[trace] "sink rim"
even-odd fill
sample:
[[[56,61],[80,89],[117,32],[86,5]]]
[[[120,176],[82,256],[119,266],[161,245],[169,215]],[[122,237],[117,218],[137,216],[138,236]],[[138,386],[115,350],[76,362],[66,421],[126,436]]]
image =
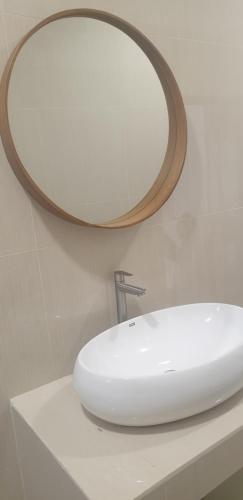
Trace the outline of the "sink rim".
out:
[[[85,344],[78,354],[76,362],[87,372],[92,375],[101,379],[108,379],[125,382],[140,380],[146,380],[164,377],[174,377],[181,376],[182,373],[186,375],[187,373],[203,369],[211,368],[212,366],[221,361],[227,360],[228,357],[234,354],[239,354],[239,350],[243,347],[243,332],[241,342],[232,346],[232,347],[225,352],[217,356],[213,359],[194,364],[190,364],[171,370],[151,372],[131,374],[125,375],[125,372],[122,374],[108,372],[102,372],[96,368],[91,368],[83,358],[87,350],[88,350],[98,343],[100,339],[106,337],[117,329],[117,333],[122,336],[125,333],[121,331],[125,326],[154,314],[164,312],[165,314],[169,311],[193,308],[204,306],[214,307],[221,306],[225,307],[232,311],[241,311],[243,314],[243,307],[234,304],[214,302],[194,302],[196,303],[185,304],[156,310],[130,319],[120,324],[117,324],[107,329],[94,337]],[[160,335],[164,335],[162,331]],[[132,336],[132,330],[130,334]]]

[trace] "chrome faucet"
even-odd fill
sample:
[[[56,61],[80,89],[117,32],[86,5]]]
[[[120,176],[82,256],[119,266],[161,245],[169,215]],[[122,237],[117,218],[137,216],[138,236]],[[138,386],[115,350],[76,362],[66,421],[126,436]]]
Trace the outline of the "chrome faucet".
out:
[[[118,324],[127,320],[127,312],[126,293],[138,296],[145,295],[146,289],[125,283],[125,276],[132,276],[132,274],[124,271],[119,270],[114,272],[115,289],[116,293],[117,312]]]

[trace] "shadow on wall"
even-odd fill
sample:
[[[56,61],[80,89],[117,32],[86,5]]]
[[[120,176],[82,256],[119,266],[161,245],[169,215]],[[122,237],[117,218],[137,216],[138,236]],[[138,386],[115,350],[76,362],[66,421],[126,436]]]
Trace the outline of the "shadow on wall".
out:
[[[111,279],[113,271],[123,265],[129,253],[130,248],[136,244],[137,239],[139,244],[139,234],[150,229],[156,225],[161,227],[156,230],[162,234],[162,245],[159,249],[161,258],[173,262],[177,259],[179,254],[192,235],[194,222],[194,209],[197,205],[201,206],[202,196],[201,197],[203,162],[200,140],[197,136],[203,129],[203,111],[201,106],[195,105],[186,106],[188,122],[188,151],[183,171],[177,186],[166,204],[153,216],[145,222],[129,228],[119,229],[100,229],[77,226],[56,217],[47,212],[34,202],[34,210],[37,222],[37,234],[38,246],[42,246],[46,241],[51,245],[57,243],[63,250],[78,266],[99,278]],[[172,237],[167,229],[166,224],[175,219],[182,219],[177,222],[176,237]],[[137,260],[140,261],[140,254],[143,249],[138,243],[136,250],[137,254]],[[141,261],[141,267],[148,266],[154,263]],[[143,246],[148,247],[150,242],[144,238]]]
[[[115,294],[113,288],[113,271],[120,266],[129,247],[131,247],[139,229],[139,226],[123,230],[104,230],[73,225],[52,215],[33,202],[35,227],[37,234],[37,246],[40,250],[40,264],[42,273],[44,276],[44,293],[51,298],[48,305],[48,320],[55,332],[54,336],[56,355],[59,360],[59,371],[58,376],[63,376],[72,370],[75,357],[83,345],[91,338],[112,325],[115,320]],[[62,318],[56,319],[56,313],[57,309]],[[52,295],[57,296],[52,300]]]
[[[102,282],[106,287],[107,298],[110,308],[115,312],[115,295],[113,285],[113,272],[117,269],[123,269],[133,273],[134,277],[129,278],[129,282],[144,286],[147,290],[145,296],[139,299],[128,296],[127,301],[131,304],[133,317],[152,309],[174,305],[176,301],[176,284],[173,280],[174,270],[178,265],[189,247],[196,229],[196,220],[189,214],[184,213],[180,218],[163,221],[162,210],[143,223],[129,228],[107,230],[77,226],[53,216],[34,203],[35,211],[35,216],[38,220],[38,226],[50,246],[58,246],[74,264],[93,280],[94,285],[100,290],[99,286]],[[95,304],[90,312],[95,314]],[[85,287],[85,281],[79,285]],[[112,318],[112,325],[115,319],[114,314]]]
[[[38,204],[32,200],[37,220],[37,238],[41,237],[39,242],[41,246],[42,237],[47,240],[49,246],[56,243],[77,265],[98,276],[103,277],[109,268],[113,270],[118,263],[122,261],[127,249],[135,237],[140,226],[134,226],[130,228],[120,229],[102,229],[75,225],[51,214],[45,210]],[[40,229],[39,235],[38,229]]]
[[[39,263],[48,277],[46,287],[52,288],[47,295],[57,295],[53,305],[48,305],[51,317],[55,315],[54,310],[57,302],[63,316],[66,309],[66,317],[62,318],[62,326],[58,325],[55,318],[50,320],[56,323],[56,345],[64,364],[59,373],[68,374],[75,355],[88,339],[116,323],[116,308],[113,281],[113,273],[115,269],[124,269],[133,273],[134,277],[128,279],[131,283],[143,286],[147,289],[145,296],[139,298],[127,296],[129,318],[154,310],[183,303],[198,301],[199,294],[197,288],[189,285],[201,264],[197,257],[191,258],[198,235],[198,220],[193,215],[197,198],[200,205],[202,161],[200,149],[197,139],[197,122],[201,122],[202,110],[192,106],[193,113],[189,110],[188,126],[189,130],[188,153],[182,175],[174,192],[162,209],[145,222],[129,228],[119,229],[106,229],[88,228],[74,225],[50,214],[32,200],[35,227],[37,235],[37,246],[46,258]],[[65,356],[63,356],[62,335],[58,333],[63,327],[63,336],[68,343]],[[85,303],[80,313],[79,300]],[[63,296],[67,301],[63,308]],[[59,278],[61,288],[59,301]],[[69,291],[73,296],[66,297]],[[76,334],[71,334],[76,328]]]
[[[188,124],[188,150],[182,174],[176,187],[170,198],[160,210],[145,222],[129,228],[117,229],[106,229],[88,228],[72,224],[52,215],[40,207],[37,203],[33,202],[34,206],[35,218],[37,222],[37,238],[39,247],[46,243],[50,245],[57,243],[63,250],[78,266],[99,277],[110,279],[114,269],[118,269],[125,261],[131,247],[136,244],[137,239],[139,244],[139,234],[144,231],[149,232],[150,227],[159,226],[158,230],[162,234],[163,244],[159,249],[161,253],[161,259],[165,258],[169,261],[174,262],[192,235],[195,222],[192,217],[198,214],[197,206],[201,209],[202,199],[205,195],[202,174],[204,170],[205,153],[202,149],[201,139],[204,129],[203,108],[199,105],[186,105]],[[167,229],[167,225],[177,219],[177,229],[174,238]],[[140,261],[140,254],[143,249],[137,244],[137,260]],[[141,261],[141,267],[148,266],[148,262]],[[148,238],[143,241],[145,247],[149,246]]]
[[[54,277],[50,279],[53,294],[59,296],[58,281],[64,265],[64,278],[61,278],[61,297],[54,300],[54,306],[50,305],[48,319],[54,332],[54,353],[58,360],[58,369],[57,378],[69,374],[72,370],[76,356],[85,343],[94,336],[114,325],[117,321],[113,273],[115,269],[123,268],[134,273],[134,278],[128,278],[130,282],[143,286],[147,289],[146,295],[140,298],[127,296],[129,318],[138,316],[154,310],[175,305],[179,302],[173,270],[186,251],[195,231],[195,220],[189,216],[173,221],[172,228],[166,224],[161,225],[148,221],[144,224],[125,229],[115,230],[106,230],[76,226],[57,218],[35,204],[35,212],[36,226],[39,233],[38,238],[54,248],[54,259],[59,256],[53,272],[52,261],[48,264],[48,273],[54,273]],[[55,319],[56,300],[62,316],[60,320]],[[70,271],[74,277],[74,291],[72,291],[72,282],[69,278]],[[68,294],[67,305],[62,306],[64,297]],[[67,293],[66,290],[65,275],[67,278]],[[85,307],[80,303],[85,300]],[[49,248],[43,250],[48,254]]]

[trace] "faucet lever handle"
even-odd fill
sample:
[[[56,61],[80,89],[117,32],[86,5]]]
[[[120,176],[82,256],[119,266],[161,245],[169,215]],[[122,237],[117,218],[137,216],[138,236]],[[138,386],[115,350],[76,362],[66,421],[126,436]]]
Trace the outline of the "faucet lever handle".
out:
[[[133,274],[122,270],[118,270],[114,271],[114,276],[116,277],[120,276],[120,277],[124,276],[122,277],[127,276],[133,276]]]

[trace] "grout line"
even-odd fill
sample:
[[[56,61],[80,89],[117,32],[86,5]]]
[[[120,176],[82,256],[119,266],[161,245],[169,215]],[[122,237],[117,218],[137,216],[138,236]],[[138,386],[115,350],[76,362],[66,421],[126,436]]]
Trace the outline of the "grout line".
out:
[[[220,214],[235,212],[243,209],[243,206],[238,206],[240,207],[224,208],[226,209],[217,210],[206,212],[202,214],[193,215],[190,217],[196,218],[200,218],[212,216]],[[182,216],[180,217],[175,217],[178,218],[183,218]]]
[[[47,311],[47,305],[45,297],[44,285],[43,278],[41,270],[41,265],[40,261],[39,250],[37,250],[36,257],[37,264],[38,268],[38,272],[40,281],[41,291],[42,303],[44,315],[44,318],[46,326],[49,343],[52,352],[52,350],[51,337],[49,327]]]
[[[226,47],[238,49],[243,49],[243,45],[239,44],[226,43],[220,40],[206,39],[196,38],[192,36],[186,36],[182,34],[175,34],[175,35],[166,33],[164,37],[170,40],[185,41],[198,43],[206,45],[213,45],[221,47]],[[46,13],[41,16],[35,16],[26,14],[22,14],[17,11],[8,11],[5,7],[5,1],[3,1],[2,9],[0,10],[0,14],[7,16],[13,16],[30,19],[36,20],[37,23],[41,21],[52,14],[52,12]]]
[[[240,207],[228,208],[221,210],[217,210],[204,213],[200,214],[193,214],[187,213],[169,218],[165,218],[165,219],[161,218],[161,220],[157,222],[144,224],[146,225],[143,225],[148,227],[164,226],[162,225],[165,224],[173,222],[180,220],[184,220],[189,218],[194,219],[200,219],[213,216],[227,213],[231,213],[242,210],[243,206],[238,206]]]
[[[194,216],[192,217],[199,218],[206,217],[215,215],[220,214],[228,213],[233,212],[235,212],[243,209],[243,206],[239,206],[239,207],[226,208],[221,210],[216,210],[208,212]]]
[[[243,45],[226,43],[221,41],[211,40],[207,40],[199,39],[191,37],[187,37],[182,35],[168,35],[165,37],[169,40],[184,41],[201,44],[204,45],[211,45],[219,47],[223,47],[239,49],[243,49]]]
[[[3,254],[0,255],[0,259],[3,259],[8,257],[12,257],[20,255],[25,255],[25,254],[38,252],[40,250],[44,250],[50,247],[46,246],[45,247],[35,248],[21,251],[15,252],[7,252]]]
[[[41,269],[40,254],[39,250],[43,250],[43,248],[47,248],[49,247],[44,247],[40,249],[38,247],[38,241],[35,223],[33,212],[33,206],[31,202],[30,201],[31,218],[35,244],[36,248],[36,259],[38,268],[38,272],[40,281],[41,294],[43,310],[44,314],[44,320],[46,328],[51,357],[54,364],[55,359],[53,355],[53,349],[51,340],[51,336],[49,326],[47,310],[47,305],[45,296],[45,292],[43,278]]]
[[[41,269],[40,254],[39,250],[37,250],[36,257],[40,282],[41,294],[43,311],[44,315],[44,323],[45,323],[49,346],[51,359],[53,364],[54,370],[55,373],[56,365],[55,356],[54,356],[52,339],[49,325],[47,309],[47,304],[45,295],[45,291],[43,277]]]
[[[5,7],[7,0],[3,0],[2,9],[1,11],[0,9],[0,13],[6,16],[10,16],[23,18],[35,20],[38,22],[42,20],[50,14],[48,14],[45,16],[35,16],[26,14],[22,14],[16,11],[12,11],[7,9],[7,7]]]
[[[32,230],[34,239],[35,250],[36,249],[37,251],[38,247],[38,241],[36,229],[35,224],[33,210],[33,206],[31,202],[30,198],[28,199],[29,203],[31,219]]]
[[[23,496],[23,500],[25,500],[27,499],[23,472],[22,467],[22,462],[21,464],[19,449],[18,444],[17,435],[14,418],[11,404],[10,402],[10,418],[13,429],[14,438],[16,455],[17,464],[20,476],[20,479],[22,487]]]
[[[239,211],[243,209],[243,206],[238,206],[240,207],[228,208],[221,210],[217,210],[201,214],[191,215],[193,214],[188,213],[181,215],[163,219],[163,218],[159,221],[152,223],[144,221],[145,223],[142,222],[141,225],[143,225],[143,229],[149,229],[153,227],[159,226],[163,226],[165,224],[173,222],[180,220],[184,220],[188,218],[198,219],[227,213],[231,213]],[[42,251],[47,249],[51,247],[48,245],[39,246],[25,250],[14,252],[7,252],[0,255],[0,260],[8,257],[12,257],[20,255],[24,255],[30,253],[38,253]],[[34,240],[36,237],[36,233],[34,230]],[[37,244],[36,239],[34,244]]]
[[[32,204],[30,199],[27,199],[29,204],[30,213],[32,230],[33,237],[34,243],[34,248],[31,248],[27,250],[24,250],[16,252],[7,252],[3,254],[0,254],[0,259],[2,258],[15,256],[30,253],[36,252],[39,250],[47,249],[49,247],[47,246],[38,246],[38,242],[36,230],[34,220],[33,209]]]
[[[23,255],[30,253],[36,252],[38,250],[35,248],[27,250],[26,250],[15,252],[11,252],[0,255],[0,259],[2,259],[6,257],[10,257],[14,256]]]
[[[8,39],[7,34],[6,20],[6,16],[2,13],[0,13],[1,19],[2,17],[3,31],[3,37],[7,53],[8,58],[10,54]]]

